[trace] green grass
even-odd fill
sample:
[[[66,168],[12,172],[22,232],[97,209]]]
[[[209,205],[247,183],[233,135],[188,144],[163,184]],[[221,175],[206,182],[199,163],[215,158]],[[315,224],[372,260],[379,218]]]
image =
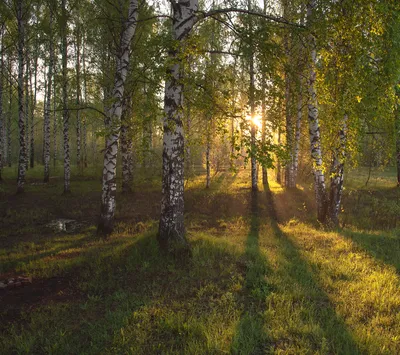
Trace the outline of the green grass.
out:
[[[159,209],[159,182],[136,182],[134,194],[118,195],[117,227],[115,232],[108,240],[98,240],[95,235],[100,196],[100,182],[94,170],[82,176],[74,175],[71,196],[61,196],[62,179],[53,179],[50,186],[27,185],[26,195],[16,197],[13,172],[5,171],[6,181],[1,187],[0,218],[0,275],[28,274],[33,277],[33,285],[0,294],[0,353],[33,354],[268,354],[400,354],[400,238],[399,219],[392,221],[391,205],[400,192],[390,187],[392,179],[378,187],[360,188],[361,174],[352,176],[344,197],[343,229],[326,231],[315,223],[312,191],[305,184],[294,191],[285,191],[271,181],[271,192],[261,191],[255,195],[250,194],[248,172],[217,174],[209,190],[204,189],[204,176],[193,177],[186,184],[186,225],[193,252],[192,260],[180,263],[162,253],[155,239]],[[45,226],[50,220],[61,217],[75,219],[82,223],[82,229],[76,233],[53,232]],[[28,184],[40,178],[40,168],[28,171]],[[385,213],[392,226],[384,225]],[[380,205],[374,206],[371,198],[378,200]],[[377,207],[383,216],[375,217]],[[357,199],[371,203],[359,203],[355,209]]]

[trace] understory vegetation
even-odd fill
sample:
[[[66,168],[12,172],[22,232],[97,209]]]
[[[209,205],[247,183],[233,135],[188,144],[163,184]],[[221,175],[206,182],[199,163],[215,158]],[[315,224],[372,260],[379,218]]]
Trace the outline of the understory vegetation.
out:
[[[41,169],[37,168],[28,170],[25,195],[15,195],[15,170],[4,168],[5,181],[0,186],[0,280],[21,275],[32,276],[32,283],[20,288],[0,290],[0,352],[6,354],[126,354],[269,354],[400,354],[400,227],[399,210],[400,189],[394,188],[395,170],[374,171],[366,187],[367,173],[361,169],[350,173],[344,194],[340,228],[331,230],[318,224],[314,219],[315,206],[312,183],[299,184],[295,190],[285,190],[272,180],[269,189],[251,193],[248,169],[235,173],[223,172],[215,175],[209,189],[203,189],[204,176],[195,176],[185,182],[185,222],[193,258],[179,261],[164,253],[159,247],[156,238],[160,208],[160,181],[137,177],[133,193],[119,194],[115,231],[107,239],[96,237],[97,209],[101,186],[96,169],[88,167],[84,175],[73,173],[71,182],[73,194],[60,196],[63,186],[61,171],[44,186],[41,182]],[[77,221],[76,230],[56,231],[46,226],[58,217]]]

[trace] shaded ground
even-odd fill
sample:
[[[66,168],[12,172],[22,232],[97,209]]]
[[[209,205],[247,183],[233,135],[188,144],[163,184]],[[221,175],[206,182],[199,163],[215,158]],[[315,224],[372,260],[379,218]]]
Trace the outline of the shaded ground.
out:
[[[284,191],[271,181],[271,190],[251,194],[247,171],[236,175],[226,173],[216,176],[210,190],[203,189],[203,177],[191,179],[186,186],[186,223],[194,257],[183,267],[159,252],[155,237],[159,208],[159,186],[150,182],[136,187],[133,194],[118,195],[117,231],[107,240],[98,240],[94,234],[100,196],[100,183],[88,177],[74,180],[72,196],[61,197],[62,181],[54,178],[51,186],[30,185],[25,196],[13,196],[14,182],[2,185],[0,208],[0,267],[0,277],[26,274],[32,276],[32,285],[0,292],[0,335],[0,347],[5,353],[212,354],[314,353],[319,354],[400,354],[400,283],[399,279],[400,239],[398,230],[379,231],[378,226],[371,225],[373,232],[356,229],[359,212],[348,214],[346,230],[324,231],[314,223],[312,191],[304,186],[292,191]],[[82,229],[71,233],[53,231],[45,225],[55,218],[74,219],[82,224]],[[393,193],[383,196],[392,202]]]

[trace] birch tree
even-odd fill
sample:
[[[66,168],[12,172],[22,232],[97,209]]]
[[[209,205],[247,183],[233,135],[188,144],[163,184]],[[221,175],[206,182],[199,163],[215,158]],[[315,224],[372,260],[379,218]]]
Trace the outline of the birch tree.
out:
[[[53,28],[53,24],[54,12],[53,3],[51,0],[49,3],[50,16],[49,23],[49,61],[47,77],[47,93],[45,106],[44,119],[44,181],[45,183],[49,182],[50,172],[50,113],[51,103],[52,89],[53,73],[54,59]]]
[[[16,7],[16,14],[18,29],[18,42],[17,46],[18,50],[18,116],[19,138],[19,153],[18,168],[17,189],[17,193],[22,193],[24,190],[26,167],[27,156],[26,152],[25,129],[24,100],[24,65],[25,37],[25,21],[24,17],[26,9],[23,0],[17,0]]]
[[[121,36],[117,52],[116,65],[116,69],[112,94],[113,102],[107,113],[105,124],[108,130],[108,134],[106,138],[106,145],[103,165],[102,188],[101,211],[100,219],[97,232],[101,235],[107,235],[111,233],[113,229],[114,220],[116,205],[116,173],[118,146],[121,125],[122,103],[124,92],[124,85],[128,72],[130,56],[130,49],[131,41],[135,33],[138,15],[138,0],[129,0],[128,13]]]
[[[163,159],[161,213],[159,227],[158,238],[161,248],[169,251],[190,249],[185,235],[184,214],[184,139],[182,110],[183,102],[182,65],[179,48],[182,48],[182,43],[191,31],[197,19],[195,15],[198,8],[198,0],[171,0],[172,10],[172,36],[177,45],[169,50],[169,64],[165,86],[164,101],[164,107],[165,115],[163,125],[164,130],[163,139]]]

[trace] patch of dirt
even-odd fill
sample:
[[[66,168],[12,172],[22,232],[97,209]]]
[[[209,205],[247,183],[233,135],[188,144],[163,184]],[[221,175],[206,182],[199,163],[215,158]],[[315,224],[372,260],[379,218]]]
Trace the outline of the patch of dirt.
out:
[[[0,313],[2,321],[0,324],[0,329],[5,329],[8,323],[12,323],[18,321],[22,312],[29,312],[38,307],[53,302],[64,302],[72,300],[76,301],[79,296],[77,292],[71,286],[70,279],[63,277],[53,277],[48,279],[33,279],[31,283],[26,283],[19,287],[0,289],[0,303],[2,306]],[[15,276],[12,278],[16,279],[19,278]],[[4,275],[0,278],[4,280]],[[10,275],[6,276],[9,280]]]

